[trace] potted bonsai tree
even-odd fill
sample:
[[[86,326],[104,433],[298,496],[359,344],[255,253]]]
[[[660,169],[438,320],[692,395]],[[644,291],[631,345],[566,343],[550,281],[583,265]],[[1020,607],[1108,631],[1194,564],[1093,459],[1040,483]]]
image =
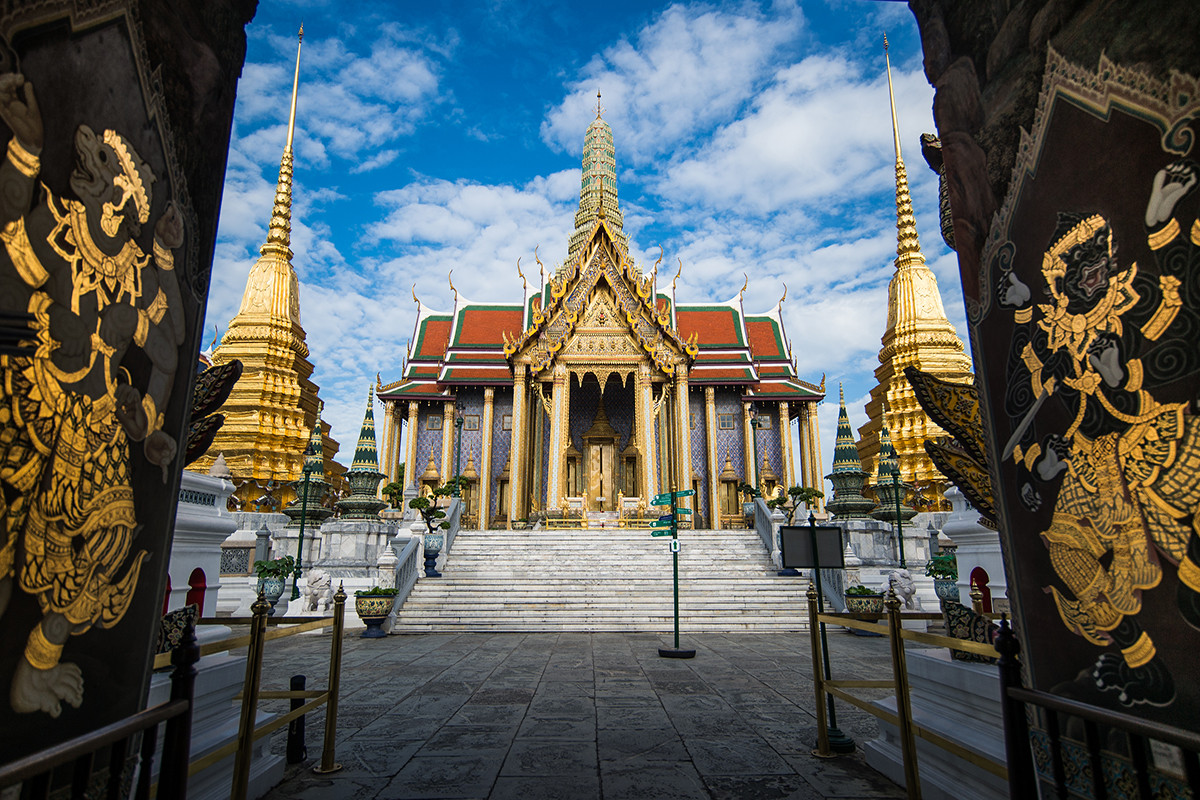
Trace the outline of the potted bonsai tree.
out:
[[[785,495],[773,497],[766,502],[771,509],[781,509],[785,514],[789,524],[795,524],[793,518],[798,508],[803,504],[811,505],[815,500],[824,496],[822,492],[812,487],[791,486],[787,491]]]
[[[449,523],[445,521],[446,513],[439,505],[439,500],[452,494],[454,485],[453,481],[433,489],[430,496],[421,496],[411,499],[408,505],[419,514],[427,529],[424,538],[425,561],[424,566],[426,577],[441,577],[441,573],[436,571],[436,560],[444,544],[444,530],[449,529]]]
[[[381,626],[390,613],[398,592],[397,588],[385,588],[376,586],[365,590],[359,590],[355,592],[355,611],[367,626],[366,630],[362,633],[362,638],[382,638],[386,636]]]
[[[932,556],[931,560],[925,566],[925,576],[934,578],[935,592],[941,602],[951,600],[959,603],[959,591],[957,583],[958,576],[956,558],[952,552],[942,550]]]
[[[271,606],[268,614],[272,616],[275,612],[275,604],[283,593],[287,578],[292,574],[295,568],[295,559],[290,554],[275,559],[255,561],[253,567],[258,579],[257,590],[262,592],[266,600]]]

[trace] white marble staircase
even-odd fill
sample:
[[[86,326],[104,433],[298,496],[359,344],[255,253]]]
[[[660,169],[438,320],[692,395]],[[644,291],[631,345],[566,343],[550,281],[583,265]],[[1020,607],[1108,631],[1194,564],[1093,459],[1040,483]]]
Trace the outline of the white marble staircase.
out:
[[[441,578],[421,578],[400,612],[393,633],[441,631],[618,631],[671,632],[673,625],[670,537],[652,537],[649,530],[606,529],[561,531],[463,531],[458,534]],[[806,579],[777,576],[763,545],[755,531],[680,531],[680,632],[766,632],[807,631]]]

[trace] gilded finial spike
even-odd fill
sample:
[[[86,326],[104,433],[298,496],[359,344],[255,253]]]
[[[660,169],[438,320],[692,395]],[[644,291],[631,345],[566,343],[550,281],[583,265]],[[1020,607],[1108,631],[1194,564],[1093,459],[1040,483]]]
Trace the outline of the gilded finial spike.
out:
[[[598,90],[596,95],[597,99],[597,118],[601,118],[603,110],[601,104],[601,92]]]
[[[298,88],[299,62],[303,36],[303,24],[301,24],[298,36],[298,43],[290,110],[286,145],[286,149],[290,150],[292,148],[294,133]]]
[[[415,292],[415,282],[412,286],[412,297],[415,303],[420,307],[420,302]]]
[[[683,259],[679,258],[679,267],[676,274],[672,280],[672,296],[674,297],[675,292],[676,288],[676,283],[678,279],[681,275],[682,269],[682,260]]]
[[[892,120],[892,124],[894,136],[894,144],[896,159],[898,162],[902,160],[900,138],[898,130],[898,125],[895,104],[894,93],[890,68],[890,57],[888,54],[888,45],[885,33],[884,38],[885,60]]]
[[[743,287],[739,291],[739,300],[748,287],[748,274],[744,272],[744,283]]]
[[[520,264],[520,258],[518,258],[517,263],[517,272],[523,283],[523,294],[527,288],[527,282],[525,277],[521,269]]]
[[[786,283],[783,283],[784,292],[778,304],[780,308],[785,301],[787,296],[787,287]]]
[[[458,297],[458,293],[452,281],[452,276],[453,270],[451,269],[448,273],[448,280],[449,286],[454,294],[456,304],[457,303]]]

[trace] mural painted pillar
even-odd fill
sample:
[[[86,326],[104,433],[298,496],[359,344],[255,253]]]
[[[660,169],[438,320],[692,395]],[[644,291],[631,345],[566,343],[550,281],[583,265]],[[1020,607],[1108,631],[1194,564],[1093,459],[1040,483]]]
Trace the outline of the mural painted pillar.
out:
[[[408,401],[408,422],[407,426],[408,436],[406,448],[405,489],[417,488],[418,478],[421,471],[416,465],[417,453],[419,403],[415,401]]]
[[[562,509],[562,470],[563,454],[566,450],[565,441],[566,416],[563,409],[566,403],[569,374],[565,365],[557,363],[554,368],[551,405],[550,423],[549,462],[546,466],[547,482],[547,493],[546,508],[557,510]]]
[[[527,427],[525,419],[527,402],[526,381],[526,368],[524,364],[516,363],[514,367],[514,384],[512,414],[512,427],[510,441],[509,468],[511,481],[508,526],[511,530],[513,520],[524,517],[524,482],[524,471],[525,463],[521,457],[524,453],[524,438]]]
[[[788,402],[781,402],[778,407],[778,427],[781,444],[781,457],[783,461],[782,476],[785,490],[790,489],[795,483],[792,456],[790,410]]]
[[[454,468],[454,447],[455,431],[454,427],[455,413],[455,402],[451,399],[444,401],[441,434],[442,441],[440,471],[443,483],[455,475]]]
[[[707,448],[706,473],[709,486],[708,491],[709,507],[708,512],[711,528],[720,530],[719,489],[717,458],[715,388],[710,386],[705,388],[705,419]]]
[[[484,404],[482,425],[482,442],[479,472],[480,478],[479,523],[480,530],[487,530],[490,519],[492,484],[492,440],[494,409],[494,399],[495,389],[491,387],[484,387]]]
[[[757,475],[758,465],[755,461],[755,444],[754,440],[755,430],[750,424],[753,414],[753,404],[747,401],[743,401],[744,422],[743,459],[745,481],[751,486],[757,487]]]

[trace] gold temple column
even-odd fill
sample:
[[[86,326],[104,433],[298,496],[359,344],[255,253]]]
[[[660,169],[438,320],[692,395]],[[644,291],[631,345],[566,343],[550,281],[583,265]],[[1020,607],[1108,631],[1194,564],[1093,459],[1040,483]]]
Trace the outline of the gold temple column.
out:
[[[808,458],[809,403],[805,402],[800,407],[798,430],[798,442],[800,465],[800,486],[809,486],[811,482],[811,469]]]
[[[453,399],[444,401],[443,406],[441,462],[439,466],[443,484],[455,475],[453,459],[454,455],[455,433],[454,425],[455,417],[455,404]]]
[[[811,427],[813,439],[812,460],[814,471],[814,478],[813,487],[824,494],[824,487],[823,462],[820,442],[819,427],[818,405],[815,401],[811,404],[812,412],[812,423]],[[823,496],[816,501],[817,511],[824,511],[825,499]]]
[[[564,428],[565,419],[564,406],[566,402],[569,373],[565,365],[557,363],[554,368],[552,390],[550,421],[549,462],[546,468],[547,478],[547,492],[546,509],[558,510],[562,509],[562,464],[566,448]]]
[[[510,440],[509,468],[510,474],[510,494],[508,526],[511,530],[513,520],[524,517],[524,473],[525,461],[520,457],[524,455],[524,435],[527,428],[524,418],[526,413],[527,400],[526,383],[526,366],[518,362],[514,367],[514,383]]]
[[[790,409],[788,402],[781,402],[778,406],[778,428],[781,445],[781,455],[783,462],[783,478],[785,491],[791,488],[795,483],[792,456]]]
[[[715,392],[715,388],[710,386],[705,388],[705,417],[707,452],[706,466],[708,482],[709,515],[710,527],[715,530],[720,529],[719,483],[718,479],[717,458]]]
[[[753,407],[751,402],[743,401],[744,421],[743,462],[746,483],[757,488],[757,472],[758,466],[755,462],[755,443],[754,439],[755,429],[750,423],[753,415],[752,411]]]
[[[685,363],[681,362],[676,365],[675,376],[676,408],[677,430],[675,488],[680,489],[691,489],[691,476],[692,472],[691,459],[690,415],[689,383]],[[694,511],[698,504],[692,497],[683,498],[681,505]]]
[[[654,406],[652,390],[653,385],[650,379],[650,366],[643,362],[638,368],[636,389],[637,397],[638,428],[641,439],[643,486],[643,502],[648,503],[656,493],[656,469],[657,459],[654,434]]]
[[[491,387],[484,387],[484,405],[482,423],[482,442],[479,472],[480,476],[479,525],[480,530],[488,530],[490,519],[492,476],[492,439],[495,389]]]
[[[417,488],[420,471],[416,463],[417,455],[417,444],[419,404],[415,401],[408,401],[408,437],[406,444],[405,488]]]

